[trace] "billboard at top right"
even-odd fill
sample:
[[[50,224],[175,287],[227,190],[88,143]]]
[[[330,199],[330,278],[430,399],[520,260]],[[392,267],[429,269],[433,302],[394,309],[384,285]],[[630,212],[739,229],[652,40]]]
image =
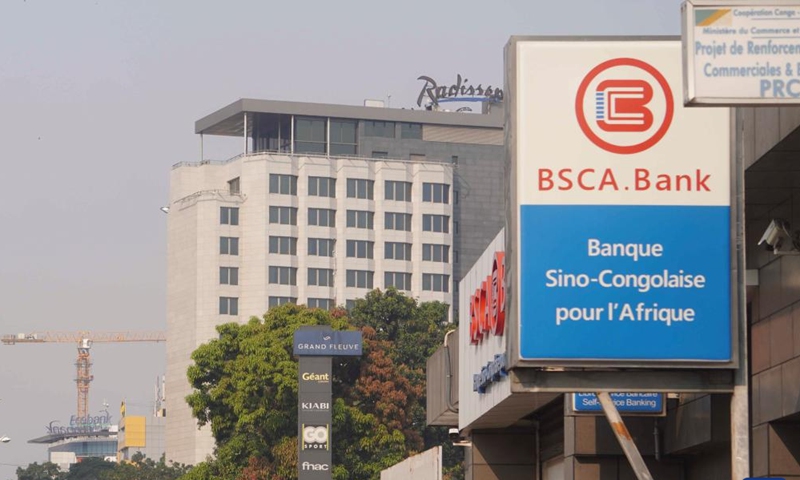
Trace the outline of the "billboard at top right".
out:
[[[506,237],[507,320],[511,336],[509,360],[517,365],[627,366],[636,367],[673,364],[694,368],[729,368],[732,358],[730,184],[730,110],[685,108],[680,102],[681,44],[671,39],[581,39],[513,37],[507,48],[510,111],[508,118],[509,195]]]
[[[745,5],[734,1],[729,7],[716,3],[712,5],[701,1],[685,2],[682,7],[683,19],[684,101],[685,105],[743,105],[796,104],[800,102],[800,3],[796,0],[790,2],[773,0],[767,4],[756,3]]]

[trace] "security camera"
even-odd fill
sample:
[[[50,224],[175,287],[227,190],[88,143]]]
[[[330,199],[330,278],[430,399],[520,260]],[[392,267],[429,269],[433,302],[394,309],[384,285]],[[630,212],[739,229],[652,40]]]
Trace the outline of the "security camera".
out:
[[[775,249],[780,248],[783,240],[788,234],[785,228],[785,223],[781,220],[773,219],[770,223],[757,245],[761,245],[766,242],[768,248]]]
[[[770,223],[760,240],[758,245],[766,244],[767,250],[772,251],[776,255],[795,255],[800,254],[800,250],[797,247],[797,238],[793,238],[792,234],[789,231],[789,225],[786,221],[778,219],[773,219]]]
[[[462,447],[469,447],[473,445],[469,437],[461,436],[459,430],[456,428],[450,428],[448,432],[449,439],[451,440],[453,446]]]
[[[458,428],[450,428],[448,432],[449,439],[453,442],[454,442],[458,441],[460,437],[459,430]]]

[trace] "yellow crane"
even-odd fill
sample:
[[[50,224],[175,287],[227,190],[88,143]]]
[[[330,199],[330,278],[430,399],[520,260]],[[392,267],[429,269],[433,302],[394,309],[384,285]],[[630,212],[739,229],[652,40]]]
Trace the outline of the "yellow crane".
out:
[[[91,373],[90,349],[93,343],[142,342],[161,342],[166,341],[166,333],[161,331],[149,331],[101,332],[83,331],[67,332],[43,331],[41,332],[11,334],[1,335],[0,340],[4,345],[12,345],[26,343],[73,343],[77,345],[77,360],[75,364],[77,371],[76,379],[77,389],[77,418],[82,419],[88,416],[89,383],[94,379]]]

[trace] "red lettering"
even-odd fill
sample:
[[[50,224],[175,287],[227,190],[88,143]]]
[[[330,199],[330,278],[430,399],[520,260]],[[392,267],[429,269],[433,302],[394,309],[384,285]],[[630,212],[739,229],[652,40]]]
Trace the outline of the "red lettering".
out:
[[[601,181],[600,185],[599,190],[604,190],[606,186],[612,187],[615,191],[619,190],[612,169],[606,169]]]
[[[567,176],[573,170],[569,169],[560,169],[559,172],[559,178],[563,183],[563,185],[559,186],[559,190],[570,190],[573,185],[572,180]]]
[[[696,190],[699,191],[703,190],[709,192],[710,190],[706,183],[710,178],[710,174],[705,175],[701,177],[702,174],[700,169],[696,169]]]
[[[492,278],[490,274],[484,283],[486,286],[486,309],[484,315],[484,319],[482,333],[483,331],[484,336],[489,334],[491,332],[492,314],[492,305],[493,297],[492,282]]]
[[[581,189],[586,190],[594,190],[594,187],[589,185],[585,184],[583,179],[585,175],[590,174],[594,174],[596,170],[592,169],[585,169],[581,171],[580,172],[578,176],[578,184]]]
[[[548,169],[539,169],[539,178],[538,187],[540,191],[548,191],[552,189],[554,185],[552,178],[553,174],[552,170]]]
[[[505,317],[505,277],[504,252],[496,252],[492,274],[495,294],[493,296],[493,318],[492,333],[495,335],[502,335],[504,331]]]
[[[635,190],[646,190],[650,188],[649,171],[645,169],[635,169]]]

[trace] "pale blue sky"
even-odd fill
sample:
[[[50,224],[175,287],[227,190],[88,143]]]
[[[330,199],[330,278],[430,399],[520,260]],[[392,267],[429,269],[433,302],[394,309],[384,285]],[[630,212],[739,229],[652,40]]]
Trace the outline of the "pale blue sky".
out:
[[[503,84],[503,48],[510,35],[679,35],[679,0],[483,1],[421,1],[388,2],[359,0],[274,2],[233,0],[217,1],[2,0],[0,10],[0,334],[38,330],[116,330],[165,329],[166,218],[158,209],[167,202],[170,166],[178,161],[197,161],[199,140],[192,130],[197,119],[241,97],[360,105],[365,98],[392,98],[392,107],[413,107],[421,84],[416,78],[424,74],[450,82],[460,72],[475,82]],[[15,478],[15,466],[46,459],[46,448],[25,442],[42,435],[51,419],[67,422],[75,410],[74,345],[65,344],[0,346],[0,435],[12,436],[12,443],[0,445],[0,480]],[[151,404],[156,376],[164,373],[164,344],[95,345],[90,410],[97,413],[106,398],[116,421],[120,400],[127,399],[132,413],[145,413]],[[225,156],[231,144],[207,141],[206,156]]]

